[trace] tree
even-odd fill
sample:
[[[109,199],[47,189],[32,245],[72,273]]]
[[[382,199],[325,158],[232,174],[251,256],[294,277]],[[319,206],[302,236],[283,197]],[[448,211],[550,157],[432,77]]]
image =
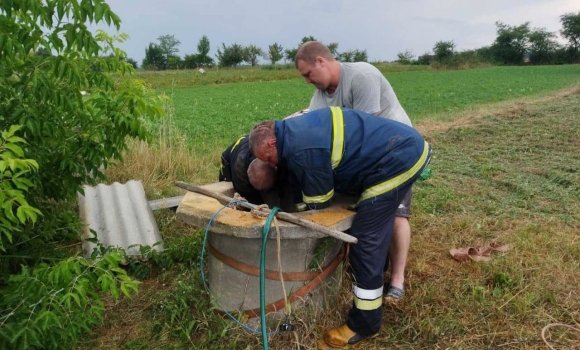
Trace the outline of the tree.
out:
[[[534,64],[551,64],[554,59],[554,54],[559,45],[555,40],[556,34],[549,32],[544,28],[536,28],[530,32],[528,36],[530,57],[530,62]]]
[[[131,64],[131,66],[135,69],[139,68],[138,67],[138,65],[137,61],[132,58],[127,57],[125,60],[127,63]]]
[[[368,56],[366,50],[361,50],[355,49],[353,53],[353,61],[356,62],[367,62],[368,60]]]
[[[433,55],[430,53],[432,52],[427,51],[422,55],[418,56],[416,63],[416,64],[423,65],[430,65],[433,58]]]
[[[433,48],[434,55],[436,61],[442,63],[446,63],[450,61],[454,54],[455,44],[452,40],[450,41],[441,41],[436,42]]]
[[[398,62],[402,64],[407,64],[407,65],[412,63],[414,56],[414,55],[411,50],[407,50],[404,52],[399,52],[397,55],[398,58],[397,61]]]
[[[177,55],[171,55],[168,57],[167,64],[167,68],[170,69],[178,69],[182,68],[183,62],[181,59],[181,57]]]
[[[128,79],[116,79],[112,73],[130,74],[135,71],[130,64],[124,61],[128,56],[114,45],[129,38],[125,33],[114,38],[99,30],[94,36],[84,24],[90,21],[110,23],[119,28],[120,20],[103,1],[49,0],[40,5],[33,7],[24,6],[25,2],[2,3],[3,14],[0,29],[5,45],[0,46],[0,66],[12,74],[0,76],[0,130],[7,130],[13,125],[23,125],[17,135],[27,142],[24,152],[33,156],[38,163],[39,172],[28,177],[34,186],[29,198],[48,197],[58,199],[74,197],[84,183],[93,184],[105,177],[100,168],[119,158],[126,147],[127,137],[146,140],[150,137],[143,120],[163,113],[159,102],[141,81]],[[42,48],[53,54],[49,56],[31,54]],[[63,4],[63,9],[55,11],[57,4]],[[84,97],[80,91],[91,91]]]
[[[229,46],[226,46],[225,43],[222,43],[222,50],[218,49],[216,56],[218,60],[218,64],[223,67],[234,67],[244,61],[244,48],[240,45],[235,43]]]
[[[301,41],[301,44],[298,46],[300,46],[305,43],[309,41],[318,41],[317,39],[312,36],[304,36]]]
[[[580,61],[580,12],[576,13],[568,13],[560,17],[563,28],[561,32],[562,36],[568,40],[569,44],[568,48],[566,52],[562,52],[562,56],[564,56],[566,62],[576,62]]]
[[[360,50],[356,49],[354,50],[347,51],[340,53],[336,53],[336,57],[335,57],[338,61],[347,62],[365,62],[368,60],[368,56],[366,50]]]
[[[183,60],[180,63],[183,68],[187,68],[192,69],[197,68],[201,66],[211,66],[214,64],[214,60],[208,56],[210,49],[210,43],[208,38],[204,34],[198,43],[197,47],[198,53],[189,55],[185,55]]]
[[[331,53],[335,58],[338,56],[338,52],[337,52],[339,44],[337,42],[333,42],[329,44],[328,43],[327,47]]]
[[[497,36],[494,43],[491,47],[491,51],[495,61],[505,64],[521,64],[528,47],[528,37],[530,30],[528,21],[518,26],[510,26],[498,21],[496,24],[496,28]]]
[[[212,58],[208,56],[208,54],[210,50],[210,43],[208,38],[204,35],[200,40],[197,46],[198,52],[198,59],[200,62],[199,66],[200,65],[206,66],[207,65],[213,65],[213,60]]]
[[[143,59],[142,66],[145,69],[153,69],[162,70],[167,68],[167,60],[166,56],[164,56],[162,48],[158,45],[154,43],[150,43],[148,48],[145,49],[145,58]]]
[[[295,62],[295,57],[297,52],[301,45],[309,41],[318,41],[312,36],[306,36],[302,38],[301,42],[296,48],[292,49],[288,49],[284,51],[285,53],[285,58],[291,62]]]
[[[562,36],[568,40],[571,47],[576,51],[580,50],[580,12],[576,13],[568,13],[561,16],[560,18],[563,28],[561,31]]]
[[[179,68],[179,62],[182,60],[176,54],[178,51],[178,46],[180,45],[180,41],[175,39],[174,35],[163,35],[157,38],[159,44],[150,43],[148,48],[145,49],[145,57],[142,64],[143,68],[148,69],[164,70],[165,69],[175,69]]]
[[[214,62],[214,60],[210,57],[206,56],[202,56],[202,55],[198,53],[198,54],[185,55],[183,60],[182,63],[184,68],[193,69],[198,68],[202,66],[213,66]]]
[[[0,4],[0,65],[4,74],[0,75],[0,166],[0,239],[7,254],[0,256],[3,271],[13,255],[23,255],[22,250],[30,240],[46,242],[51,238],[46,231],[54,232],[34,208],[41,209],[56,205],[48,198],[59,199],[76,198],[77,193],[83,191],[83,183],[93,185],[106,178],[100,168],[120,159],[130,137],[148,141],[150,135],[145,126],[146,120],[162,114],[161,100],[141,81],[132,79],[118,79],[124,75],[134,73],[134,68],[125,61],[127,55],[114,45],[127,39],[127,35],[110,36],[100,29],[93,35],[85,24],[94,22],[96,26],[111,24],[119,31],[120,19],[103,0],[44,0],[40,1],[5,1]],[[121,254],[108,254],[92,261],[77,257],[49,264],[40,264],[34,268],[23,267],[20,274],[11,276],[0,297],[1,323],[0,348],[21,349],[45,348],[50,349],[73,348],[80,335],[103,319],[104,303],[100,299],[102,295],[111,293],[115,301],[121,293],[130,296],[137,286],[118,265],[125,259]],[[50,55],[36,54],[41,48]]]
[[[167,59],[171,56],[175,55],[179,50],[178,48],[180,44],[179,40],[175,39],[174,35],[163,35],[157,38],[157,39],[159,43],[159,47],[161,48],[162,52],[166,59]]]
[[[297,53],[298,49],[299,48],[295,48],[293,49],[287,49],[284,51],[284,55],[285,59],[291,62],[295,62],[295,57]]]
[[[253,68],[256,64],[257,66],[258,58],[259,57],[264,55],[264,53],[260,48],[255,45],[250,45],[243,48],[243,61],[249,63]]]
[[[208,36],[203,35],[199,42],[197,46],[198,52],[201,56],[207,56],[210,50],[210,43],[208,38],[206,37]]]
[[[342,62],[353,62],[354,60],[354,51],[344,51],[346,52],[339,53],[337,59]]]
[[[283,47],[279,44],[277,43],[273,43],[275,44],[269,45],[268,53],[264,53],[264,58],[270,61],[272,65],[276,64],[279,61],[284,57],[283,51]]]

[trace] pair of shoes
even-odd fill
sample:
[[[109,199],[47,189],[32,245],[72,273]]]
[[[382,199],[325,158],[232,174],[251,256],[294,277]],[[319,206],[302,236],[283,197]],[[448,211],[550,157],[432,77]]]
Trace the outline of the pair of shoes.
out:
[[[404,294],[404,288],[400,288],[390,285],[384,297],[384,301],[388,303],[395,303],[399,301],[403,298]]]
[[[363,336],[353,331],[345,324],[339,327],[334,328],[324,333],[323,339],[326,344],[332,347],[342,348],[347,345],[352,345],[357,343],[364,339],[366,339],[377,335],[378,333],[370,334],[372,335]]]
[[[492,242],[488,244],[477,248],[472,247],[456,248],[450,249],[450,254],[452,258],[458,261],[462,262],[466,261],[470,259],[477,262],[488,262],[492,260],[491,253],[494,252],[506,252],[512,249],[514,247],[509,244],[502,245],[495,242]]]

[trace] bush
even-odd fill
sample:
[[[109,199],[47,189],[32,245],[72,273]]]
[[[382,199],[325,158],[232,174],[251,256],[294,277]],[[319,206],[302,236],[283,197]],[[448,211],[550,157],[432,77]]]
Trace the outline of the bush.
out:
[[[119,80],[117,76],[134,72],[132,65],[125,61],[126,54],[114,46],[114,42],[126,40],[127,36],[110,37],[101,30],[94,36],[84,24],[90,21],[111,23],[119,29],[120,20],[102,0],[5,1],[2,6],[3,19],[0,23],[0,66],[2,70],[0,76],[0,130],[6,130],[11,125],[24,125],[18,135],[26,140],[25,152],[34,156],[39,166],[39,172],[26,174],[34,185],[32,194],[42,197],[67,198],[74,196],[83,183],[96,184],[96,180],[105,178],[100,168],[107,165],[111,159],[118,159],[126,146],[126,136],[147,140],[149,136],[142,119],[162,114],[162,110],[146,86],[137,81]],[[36,55],[40,49],[48,54]],[[91,92],[83,96],[82,91]]]
[[[128,296],[138,287],[117,264],[125,260],[123,251],[112,250],[97,261],[75,257],[50,265],[44,263],[35,267],[17,266],[21,271],[8,277],[15,258],[1,252],[22,252],[33,246],[42,248],[35,252],[36,256],[18,256],[28,262],[50,261],[46,254],[57,231],[75,230],[74,218],[54,212],[46,221],[38,220],[39,205],[50,206],[55,200],[73,198],[85,182],[93,185],[105,177],[102,170],[109,162],[120,158],[127,145],[127,136],[147,141],[151,137],[145,127],[145,119],[163,114],[162,103],[142,81],[118,78],[135,72],[125,53],[115,47],[115,43],[127,40],[127,35],[112,37],[100,30],[95,35],[87,30],[86,23],[114,25],[119,30],[120,20],[103,0],[29,0],[25,1],[3,1],[0,6],[0,126],[2,131],[0,150],[0,206],[3,213],[0,217],[0,282],[8,284],[0,291],[0,349],[68,348],[76,342],[80,334],[102,320],[104,307],[100,293],[110,293],[115,300],[123,293]],[[24,155],[33,155],[34,159],[27,159]]]
[[[39,168],[37,162],[31,159],[23,159],[25,153],[18,144],[25,144],[25,140],[14,134],[23,127],[19,126],[11,126],[8,131],[2,131],[0,138],[0,209],[4,215],[0,215],[0,251],[6,251],[5,243],[12,243],[13,238],[13,234],[20,230],[20,226],[24,225],[28,221],[35,222],[40,212],[38,209],[31,207],[26,199],[25,194],[33,185],[31,181],[25,177]]]
[[[139,80],[118,79],[125,74],[132,74],[134,70],[125,53],[113,45],[128,38],[124,33],[114,38],[99,30],[94,36],[84,24],[88,22],[114,24],[118,29],[120,21],[103,0],[6,1],[1,5],[0,39],[0,130],[9,130],[10,136],[5,137],[2,150],[3,178],[0,192],[0,203],[7,216],[0,221],[0,249],[5,250],[5,244],[11,242],[11,235],[22,230],[26,221],[34,222],[39,212],[33,209],[47,198],[58,199],[73,198],[85,182],[93,185],[104,178],[103,170],[109,162],[120,158],[122,151],[126,149],[127,136],[147,140],[150,136],[144,125],[144,119],[162,115],[161,101]],[[32,235],[46,242],[49,238],[42,226],[36,226]],[[22,158],[24,154],[33,155],[35,160]]]
[[[117,266],[126,259],[122,250],[111,250],[100,259],[91,261],[78,257],[71,257],[53,266],[42,264],[34,268],[24,267],[20,274],[11,276],[8,286],[1,291],[0,307],[0,349],[56,349],[71,348],[83,332],[90,331],[90,327],[102,323],[105,306],[98,291],[112,296],[114,300],[119,299],[121,293],[128,297],[137,290],[137,282],[130,279],[124,270]]]

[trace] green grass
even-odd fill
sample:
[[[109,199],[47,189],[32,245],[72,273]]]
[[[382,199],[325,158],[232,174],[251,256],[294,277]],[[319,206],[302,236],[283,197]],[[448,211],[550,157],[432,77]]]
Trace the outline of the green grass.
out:
[[[525,101],[506,107],[490,108],[486,115],[465,113],[464,121],[451,128],[425,131],[426,138],[433,144],[432,177],[426,182],[418,182],[414,188],[411,249],[406,274],[406,297],[401,305],[384,307],[381,333],[360,348],[371,349],[395,348],[414,349],[546,349],[539,333],[547,324],[559,322],[578,327],[580,323],[580,282],[577,275],[580,268],[580,121],[580,90],[576,89],[556,97]],[[209,310],[208,297],[201,286],[198,263],[201,232],[176,219],[172,211],[155,213],[162,235],[176,265],[172,270],[158,271],[140,287],[140,293],[135,300],[126,299],[110,307],[104,326],[95,330],[95,337],[87,337],[80,348],[103,349],[197,348],[202,349],[261,349],[261,338],[215,316]],[[270,337],[270,349],[297,349],[297,340],[304,349],[314,349],[315,341],[325,330],[342,324],[352,303],[348,277],[344,275],[343,301],[325,310],[298,312],[295,322],[297,329],[296,334],[284,333]],[[449,255],[449,248],[479,246],[493,241],[516,246],[511,252],[494,254],[491,263],[455,262]],[[552,329],[547,333],[552,345],[571,348],[580,346],[580,338],[575,332]],[[238,115],[228,114],[223,129],[236,125]]]
[[[503,101],[555,91],[580,82],[580,65],[565,65],[561,66],[494,67],[466,70],[456,70],[413,72],[387,74],[388,79],[393,87],[401,103],[414,122],[421,120],[430,115],[438,113],[449,113],[461,111],[479,105]]]
[[[235,139],[249,132],[252,126],[259,121],[270,119],[279,119],[300,109],[308,106],[311,92],[311,88],[298,79],[283,81],[273,81],[258,83],[227,84],[212,86],[174,89],[166,92],[174,100],[174,122],[177,127],[194,147],[203,147],[217,144],[224,148]]]
[[[580,96],[578,92],[549,103],[526,104],[514,109],[493,113],[473,122],[469,126],[431,134],[427,137],[434,143],[433,176],[428,182],[416,185],[414,189],[414,233],[409,270],[411,300],[399,310],[390,310],[385,317],[396,321],[397,327],[386,328],[387,336],[415,347],[489,348],[514,341],[513,348],[546,348],[538,337],[542,328],[552,322],[580,324],[579,301],[580,280],[571,277],[580,269],[580,241],[578,237],[580,226],[580,129]],[[492,241],[514,244],[514,251],[497,255],[491,263],[457,263],[450,259],[448,250],[453,247],[477,246]],[[567,341],[569,345],[578,346],[580,337]],[[405,337],[413,333],[410,340]]]
[[[497,67],[467,70],[445,71],[414,71],[390,73],[386,75],[397,95],[413,122],[417,122],[438,113],[442,119],[449,114],[486,104],[523,97],[543,94],[577,84],[580,80],[580,65],[561,66]],[[224,147],[234,139],[248,132],[254,123],[269,119],[279,119],[302,108],[307,107],[313,92],[313,87],[304,83],[300,78],[289,80],[188,87],[165,90],[174,100],[174,122],[193,146],[203,148],[207,145]]]

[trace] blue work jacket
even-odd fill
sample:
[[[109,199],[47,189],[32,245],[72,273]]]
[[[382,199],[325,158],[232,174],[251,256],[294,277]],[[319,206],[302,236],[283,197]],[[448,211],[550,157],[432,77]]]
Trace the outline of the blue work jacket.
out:
[[[302,202],[312,209],[320,209],[328,206],[335,193],[351,193],[360,194],[359,203],[383,196],[411,183],[419,176],[429,161],[431,152],[429,145],[415,129],[401,123],[356,110],[336,107],[331,107],[311,112],[298,117],[275,122],[275,129],[279,166],[288,169],[290,183],[295,191],[294,200],[297,204]]]

